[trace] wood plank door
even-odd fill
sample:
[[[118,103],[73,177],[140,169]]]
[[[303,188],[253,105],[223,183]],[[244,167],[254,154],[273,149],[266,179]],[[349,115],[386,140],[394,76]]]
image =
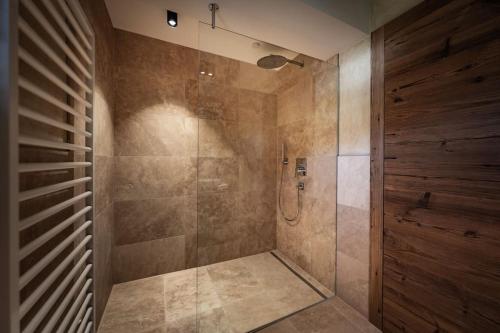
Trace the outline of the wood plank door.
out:
[[[461,0],[449,1],[434,0],[425,2],[385,26],[374,35],[383,43],[383,53],[374,54],[374,63],[383,61],[382,80],[373,79],[373,91],[383,91],[382,117],[383,121],[383,157],[383,186],[383,211],[382,282],[382,321],[384,332],[500,332],[500,1]]]

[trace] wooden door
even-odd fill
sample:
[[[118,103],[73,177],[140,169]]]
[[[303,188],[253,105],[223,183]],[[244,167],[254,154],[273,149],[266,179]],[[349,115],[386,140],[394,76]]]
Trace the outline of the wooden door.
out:
[[[500,332],[500,1],[459,0],[451,1],[434,0],[425,2],[380,29],[373,34],[372,139],[372,224],[373,228],[371,306],[371,320],[382,322],[384,332]]]

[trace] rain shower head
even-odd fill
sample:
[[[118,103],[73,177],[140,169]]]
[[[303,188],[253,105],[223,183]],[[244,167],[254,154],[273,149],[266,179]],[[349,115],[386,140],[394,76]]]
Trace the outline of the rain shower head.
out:
[[[271,54],[271,55],[260,58],[257,62],[257,65],[262,68],[267,69],[273,69],[281,67],[287,63],[291,63],[296,65],[300,67],[304,67],[304,63],[289,59],[283,56],[279,55],[275,55]]]

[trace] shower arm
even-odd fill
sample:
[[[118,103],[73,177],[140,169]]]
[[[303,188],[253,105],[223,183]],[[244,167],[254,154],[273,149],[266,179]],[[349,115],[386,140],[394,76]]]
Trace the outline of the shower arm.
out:
[[[287,62],[298,66],[300,67],[304,67],[304,62],[300,62],[295,60],[289,59],[287,59]]]

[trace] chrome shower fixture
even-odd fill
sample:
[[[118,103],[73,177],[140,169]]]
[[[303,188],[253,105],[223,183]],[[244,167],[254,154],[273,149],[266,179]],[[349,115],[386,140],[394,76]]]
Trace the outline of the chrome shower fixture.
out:
[[[218,9],[219,11],[219,5],[216,3],[210,3],[208,7],[211,13],[211,16],[212,20],[211,25],[212,29],[214,29],[216,28],[215,21],[215,13]]]

